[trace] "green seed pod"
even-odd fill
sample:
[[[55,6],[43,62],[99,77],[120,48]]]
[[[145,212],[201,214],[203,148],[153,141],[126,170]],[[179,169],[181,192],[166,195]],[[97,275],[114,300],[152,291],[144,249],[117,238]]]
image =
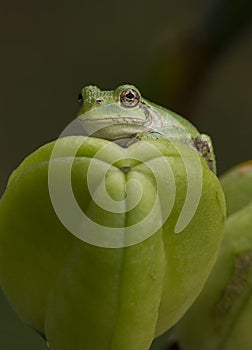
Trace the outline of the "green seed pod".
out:
[[[179,348],[186,350],[235,350],[239,349],[250,350],[252,346],[252,337],[250,327],[252,320],[252,220],[252,179],[251,162],[247,162],[235,167],[222,176],[222,182],[227,201],[227,205],[230,215],[227,220],[224,235],[223,241],[218,259],[202,292],[197,300],[184,317],[178,324],[176,330],[176,335]]]
[[[227,216],[228,216],[241,209],[247,205],[252,199],[252,160],[244,162],[232,168],[228,171],[220,178],[223,190],[225,194],[227,206]]]
[[[13,173],[0,203],[0,277],[1,285],[11,304],[22,320],[46,337],[51,350],[81,350],[85,348],[95,350],[148,350],[154,337],[164,332],[180,319],[200,292],[213,266],[221,242],[225,216],[225,201],[219,181],[202,156],[194,148],[184,145],[176,145],[166,140],[140,141],[124,149],[113,142],[90,137],[71,136],[46,145],[29,156]]]

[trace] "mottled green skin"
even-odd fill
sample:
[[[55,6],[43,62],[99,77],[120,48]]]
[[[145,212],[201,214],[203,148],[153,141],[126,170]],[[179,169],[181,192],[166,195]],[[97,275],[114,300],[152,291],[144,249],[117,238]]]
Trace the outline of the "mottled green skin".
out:
[[[142,126],[143,130],[148,128],[142,124],[146,121],[146,117],[140,106],[144,104],[153,111],[158,114],[161,112],[160,119],[164,119],[167,123],[163,125],[158,125],[154,126],[154,131],[166,138],[172,137],[173,128],[175,128],[174,122],[177,120],[185,129],[186,132],[193,137],[200,136],[200,134],[194,126],[188,121],[175,113],[153,103],[141,97],[140,102],[139,104],[132,108],[124,107],[120,101],[120,94],[127,89],[133,89],[137,91],[140,96],[141,96],[140,92],[135,86],[126,84],[120,86],[114,90],[110,91],[105,91],[101,90],[95,86],[88,86],[83,88],[81,93],[83,97],[83,103],[78,114],[82,120],[86,119],[84,113],[93,112],[92,118],[95,122],[99,119],[108,119],[108,123],[110,118],[117,119],[123,119],[121,124],[125,127],[130,124],[134,126]],[[117,108],[116,111],[120,110],[120,114],[113,113],[113,108]],[[110,140],[111,135],[106,135]],[[128,118],[126,124],[124,118]],[[167,129],[163,128],[167,124]],[[133,119],[132,115],[136,116]],[[99,103],[96,102],[100,99]],[[102,116],[100,113],[102,110]],[[113,119],[112,123],[114,123]]]
[[[177,141],[191,146],[197,149],[204,157],[213,171],[216,171],[216,166],[215,157],[211,140],[208,135],[202,134],[187,120],[175,113],[169,110],[155,104],[143,98],[138,90],[134,85],[122,85],[111,91],[103,91],[95,86],[88,86],[83,88],[81,94],[83,102],[79,112],[78,117],[85,130],[87,135],[115,141],[124,146],[129,144],[137,139],[143,139],[164,138],[173,141]],[[139,96],[139,103],[132,107],[123,106],[120,96],[126,89],[131,89],[137,92]]]
[[[235,350],[239,349],[250,350],[252,346],[252,335],[251,331],[252,317],[252,177],[251,160],[234,167],[225,173],[221,178],[221,180],[227,201],[227,206],[229,215],[225,226],[224,237],[219,256],[216,264],[200,296],[176,328],[177,339],[183,350]]]

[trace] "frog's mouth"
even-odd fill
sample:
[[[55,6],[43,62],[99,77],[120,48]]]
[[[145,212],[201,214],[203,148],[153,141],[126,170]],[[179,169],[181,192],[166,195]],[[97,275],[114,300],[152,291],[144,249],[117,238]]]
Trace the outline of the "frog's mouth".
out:
[[[78,116],[78,118],[87,135],[90,136],[102,138],[109,140],[115,140],[133,137],[137,134],[142,133],[150,133],[164,125],[161,116],[143,102],[138,105],[138,108],[128,109],[124,110],[116,104],[112,104],[92,110],[86,112]]]
[[[96,118],[98,119],[78,118],[78,119],[84,129],[85,135],[89,136],[101,138],[113,141],[120,139],[129,138],[133,137],[137,134],[142,133],[148,133],[153,132],[153,129],[148,121],[138,118],[116,117],[111,117],[109,118]]]

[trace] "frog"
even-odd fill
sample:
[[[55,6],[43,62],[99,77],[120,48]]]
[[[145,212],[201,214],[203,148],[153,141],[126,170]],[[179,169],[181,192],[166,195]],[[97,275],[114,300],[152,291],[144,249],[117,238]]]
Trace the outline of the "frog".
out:
[[[115,90],[104,91],[93,85],[84,86],[78,96],[78,101],[81,106],[77,115],[77,119],[83,128],[86,135],[100,138],[115,142],[123,147],[128,147],[133,143],[143,140],[154,139],[167,139],[173,142],[178,142],[192,147],[198,151],[206,161],[211,170],[216,174],[216,162],[211,138],[206,134],[202,134],[186,119],[172,111],[156,104],[142,97],[140,91],[133,85],[126,84],[118,86]]]

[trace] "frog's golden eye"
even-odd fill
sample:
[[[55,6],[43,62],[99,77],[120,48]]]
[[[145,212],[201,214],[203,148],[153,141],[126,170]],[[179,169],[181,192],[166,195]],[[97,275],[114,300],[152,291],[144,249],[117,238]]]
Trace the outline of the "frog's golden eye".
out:
[[[120,98],[121,104],[125,107],[129,107],[127,108],[134,107],[140,102],[140,96],[138,92],[135,90],[130,88],[125,90],[120,94]]]
[[[78,98],[78,102],[81,106],[82,105],[84,101],[83,97],[81,93],[79,93]]]

